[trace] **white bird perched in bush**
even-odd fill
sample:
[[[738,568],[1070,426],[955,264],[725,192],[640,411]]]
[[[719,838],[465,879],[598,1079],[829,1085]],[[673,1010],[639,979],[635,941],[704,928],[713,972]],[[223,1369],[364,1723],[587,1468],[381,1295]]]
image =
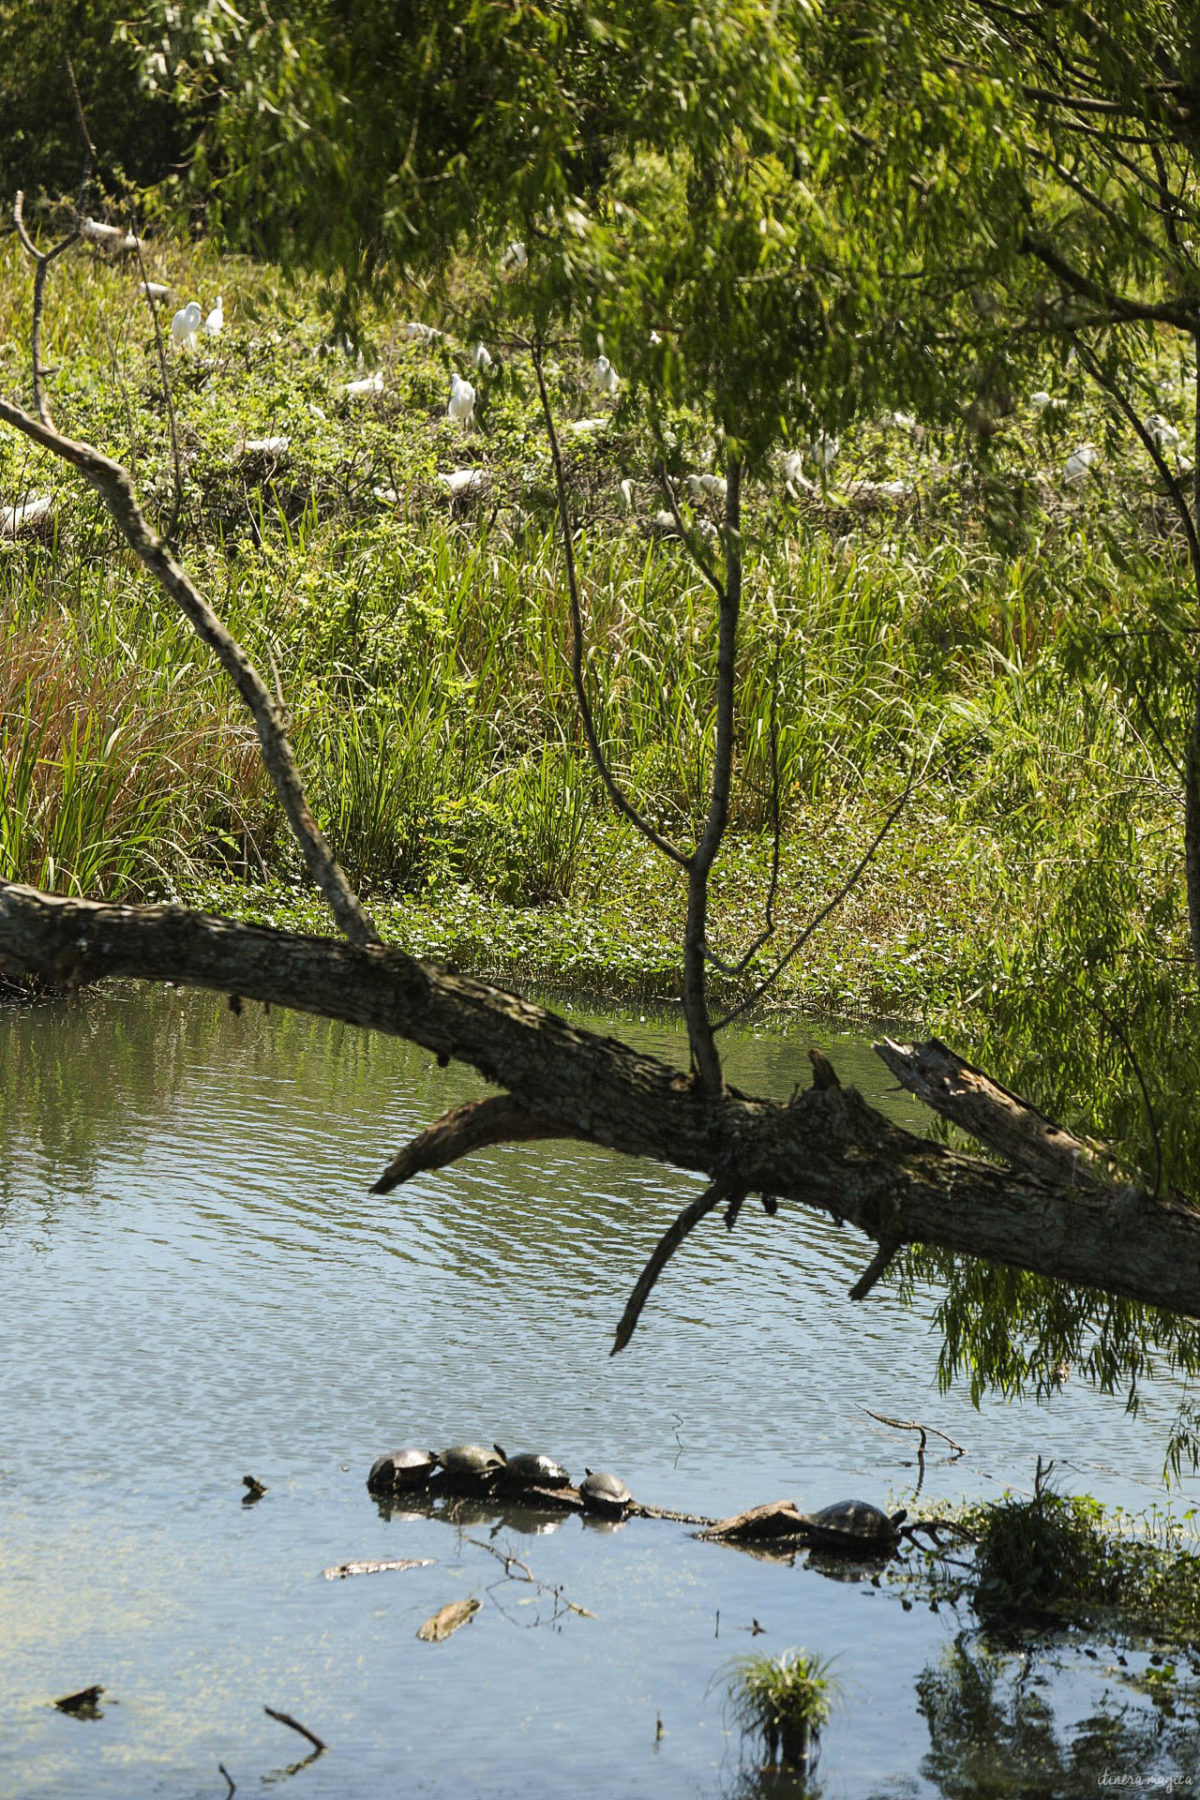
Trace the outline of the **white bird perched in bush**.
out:
[[[449,473],[439,473],[438,479],[446,489],[452,498],[461,498],[470,494],[483,492],[490,483],[490,476],[486,469],[475,467],[457,469]]]
[[[194,351],[202,320],[201,308],[197,301],[192,301],[175,313],[171,323],[171,335],[181,349]]]
[[[593,368],[593,383],[603,392],[614,396],[618,390],[620,378],[607,356],[600,354]]]
[[[1145,422],[1146,431],[1160,450],[1177,450],[1180,443],[1180,434],[1162,414],[1155,413],[1150,415]]]
[[[169,296],[170,290],[166,284],[150,281],[145,281],[141,285],[144,293],[149,299],[162,300]]]
[[[521,241],[513,241],[508,244],[500,260],[500,268],[502,273],[516,273],[524,270],[528,264],[528,258],[525,244]]]
[[[687,482],[690,492],[696,497],[707,495],[721,499],[725,498],[727,491],[727,481],[723,478],[707,473],[702,475],[688,475]]]
[[[370,375],[350,382],[344,387],[344,392],[347,397],[364,397],[382,392],[384,384],[382,371],[377,371]]]
[[[627,512],[633,513],[635,502],[635,496],[633,483],[631,479],[625,477],[620,483],[619,489],[624,507]]]
[[[1084,443],[1076,448],[1068,457],[1065,466],[1064,474],[1067,481],[1074,482],[1082,480],[1098,460],[1098,453],[1092,443]]]
[[[428,344],[436,342],[443,334],[439,329],[416,321],[410,321],[405,328],[405,337],[412,341],[418,341]]]
[[[472,364],[478,371],[485,371],[492,366],[492,358],[484,343],[480,342],[475,345],[471,355]]]
[[[219,295],[216,305],[209,313],[204,322],[204,331],[207,336],[214,337],[220,334],[224,325],[223,297]]]
[[[451,374],[451,392],[446,414],[450,419],[465,425],[472,423],[476,392],[473,385],[459,377],[456,372]]]
[[[827,471],[839,455],[840,445],[838,436],[822,432],[818,437],[805,445],[805,453],[814,458]]]

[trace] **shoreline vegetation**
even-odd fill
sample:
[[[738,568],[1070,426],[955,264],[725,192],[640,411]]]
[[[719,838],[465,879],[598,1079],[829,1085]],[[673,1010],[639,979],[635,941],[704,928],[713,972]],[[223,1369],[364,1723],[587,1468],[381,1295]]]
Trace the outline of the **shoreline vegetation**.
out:
[[[580,738],[566,657],[569,629],[550,461],[529,368],[496,345],[482,371],[452,326],[408,317],[409,301],[370,319],[362,348],[333,341],[315,289],[200,245],[150,239],[145,274],[169,290],[161,304],[181,479],[138,260],[86,244],[54,269],[43,350],[59,425],[122,458],[200,585],[282,694],[318,820],[390,941],[468,973],[620,1002],[673,999],[685,895],[675,872],[609,811]],[[1151,477],[1066,368],[1054,404],[1016,403],[982,470],[952,437],[897,414],[844,436],[834,463],[821,443],[747,495],[744,663],[731,828],[713,890],[717,956],[734,965],[761,928],[772,875],[774,806],[782,828],[773,938],[742,977],[712,973],[716,1004],[738,999],[844,884],[913,776],[911,795],[859,880],[776,981],[762,1006],[846,1017],[921,1018],[979,1048],[1003,1013],[1008,1035],[1039,970],[1070,964],[1072,919],[1116,956],[1154,988],[1186,953],[1178,780],[1158,739],[1187,690],[1160,623],[1151,635],[1162,682],[1147,720],[1138,678],[1091,656],[1151,600],[1161,622],[1187,573]],[[250,729],[218,675],[118,540],[97,498],[14,437],[0,441],[0,497],[10,510],[0,542],[0,729],[4,744],[0,858],[4,876],[52,890],[132,900],[174,898],[253,922],[331,931],[281,827]],[[593,706],[619,775],[660,830],[690,842],[703,803],[711,724],[710,594],[664,511],[638,396],[598,394],[592,365],[565,344],[549,370],[576,515]],[[11,236],[0,250],[0,370],[11,392],[27,387],[31,273]],[[719,516],[702,422],[682,412],[670,428],[680,506],[698,534]],[[172,308],[224,298],[222,330],[183,352],[169,341]],[[471,425],[446,416],[451,374],[472,374],[479,394]],[[1092,870],[1117,867],[1122,892],[1079,913]],[[1064,473],[1080,437],[1106,446],[1083,481]],[[1187,438],[1185,370],[1175,369],[1175,416]]]

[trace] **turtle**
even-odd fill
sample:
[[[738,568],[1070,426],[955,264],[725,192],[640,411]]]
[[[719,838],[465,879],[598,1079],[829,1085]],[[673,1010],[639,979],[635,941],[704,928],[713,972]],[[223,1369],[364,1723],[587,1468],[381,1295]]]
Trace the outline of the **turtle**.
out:
[[[628,1510],[637,1503],[626,1485],[619,1477],[607,1472],[595,1472],[585,1468],[585,1480],[581,1485],[580,1492],[585,1510],[612,1517],[623,1518]]]
[[[559,1489],[570,1485],[570,1477],[564,1467],[551,1457],[543,1453],[525,1452],[509,1458],[498,1443],[494,1448],[505,1464],[503,1475],[505,1482],[515,1487],[537,1487],[547,1489]]]
[[[436,1454],[435,1459],[442,1472],[441,1480],[446,1485],[470,1491],[489,1489],[505,1468],[505,1459],[495,1449],[476,1444],[453,1446]]]
[[[405,1447],[382,1455],[373,1463],[367,1478],[367,1487],[373,1492],[388,1492],[425,1486],[429,1481],[437,1465],[436,1453],[425,1449]]]
[[[810,1543],[821,1548],[857,1555],[886,1555],[896,1548],[899,1538],[899,1527],[908,1515],[904,1508],[890,1516],[875,1505],[858,1500],[847,1500],[830,1505],[815,1514],[805,1517],[801,1529]]]

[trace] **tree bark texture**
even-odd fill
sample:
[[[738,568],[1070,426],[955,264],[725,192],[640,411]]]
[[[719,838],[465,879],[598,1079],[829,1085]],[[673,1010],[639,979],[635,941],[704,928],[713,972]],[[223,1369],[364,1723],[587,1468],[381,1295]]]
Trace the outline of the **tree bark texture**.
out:
[[[788,1104],[752,1098],[732,1090],[708,1095],[688,1074],[480,981],[449,973],[391,948],[276,932],[170,906],[129,907],[47,897],[23,886],[0,888],[0,973],[69,988],[117,976],[203,987],[329,1017],[412,1040],[435,1055],[466,1062],[506,1092],[528,1120],[514,1136],[567,1135],[697,1172],[738,1190],[791,1199],[855,1226],[882,1247],[921,1244],[986,1259],[1200,1318],[1200,1209],[1176,1198],[1158,1200],[1105,1179],[1096,1166],[1069,1182],[1006,1168],[917,1137],[882,1117],[853,1088],[825,1085],[798,1093]],[[485,1128],[475,1141],[496,1141]]]

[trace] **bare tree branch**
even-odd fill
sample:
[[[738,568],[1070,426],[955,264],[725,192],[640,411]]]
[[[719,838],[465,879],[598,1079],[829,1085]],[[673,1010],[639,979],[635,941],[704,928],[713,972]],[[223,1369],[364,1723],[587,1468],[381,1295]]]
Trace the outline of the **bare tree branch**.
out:
[[[638,1279],[618,1325],[610,1355],[615,1356],[627,1345],[636,1327],[644,1306],[667,1263],[685,1239],[701,1220],[730,1197],[733,1190],[730,1183],[715,1181],[682,1211],[661,1238]]]
[[[379,942],[377,932],[331,852],[310,811],[278,707],[248,656],[233,638],[163,542],[151,530],[139,506],[127,470],[89,445],[66,437],[6,399],[0,398],[0,419],[83,474],[99,494],[132,548],[218,659],[250,711],[256,727],[264,760],[291,828],[315,882],[324,895],[342,932],[355,944]]]
[[[722,1030],[756,1004],[774,984],[819,927],[851,893],[906,805],[918,780],[914,761],[911,766],[904,790],[885,818],[875,836],[844,881],[831,898],[796,936],[774,967],[752,991],[726,1013],[714,1026],[715,1031]]]
[[[564,551],[572,625],[571,666],[576,698],[587,743],[592,760],[617,811],[668,858],[681,866],[687,866],[688,859],[682,851],[654,827],[625,795],[608,764],[596,730],[583,670],[583,623],[567,488],[561,451],[544,377],[541,346],[536,343],[531,350],[555,473],[558,508]]]
[[[564,1137],[579,1137],[576,1128],[535,1117],[505,1094],[471,1102],[450,1111],[423,1132],[394,1157],[370,1191],[377,1194],[389,1193],[416,1174],[446,1167],[472,1151],[502,1143]]]

